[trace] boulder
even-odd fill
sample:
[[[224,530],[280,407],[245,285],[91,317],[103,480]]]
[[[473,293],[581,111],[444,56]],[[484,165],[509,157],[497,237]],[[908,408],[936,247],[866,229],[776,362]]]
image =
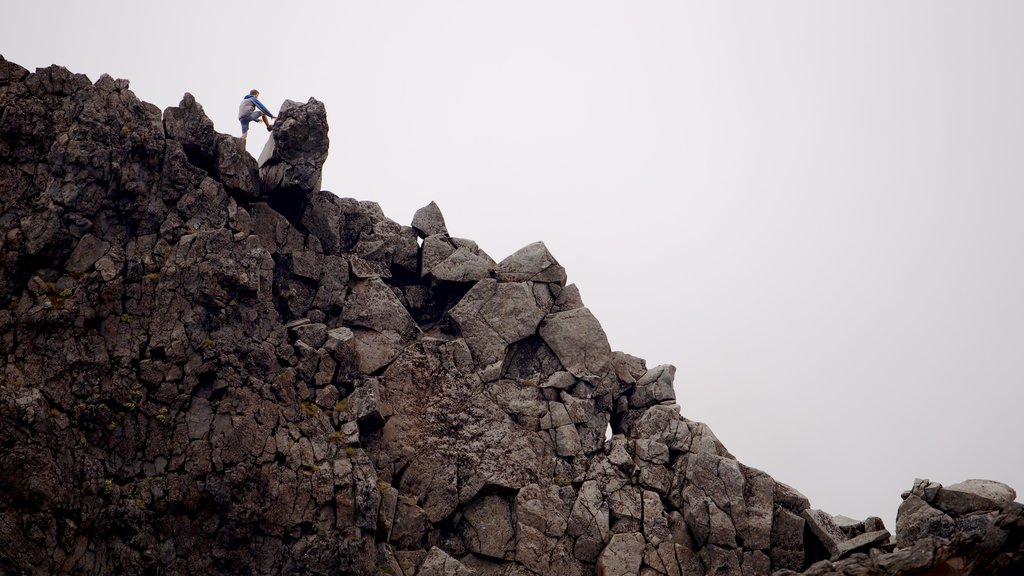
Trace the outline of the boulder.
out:
[[[448,234],[443,215],[435,202],[431,201],[429,204],[417,210],[412,221],[411,226],[422,239],[432,235],[443,234]]]
[[[260,176],[271,203],[284,202],[288,204],[296,204],[310,194],[320,191],[323,165],[327,157],[329,141],[326,110],[324,104],[311,97],[304,105],[290,100],[285,100],[273,125],[273,130],[258,160]]]
[[[563,367],[577,378],[595,380],[608,371],[611,357],[611,349],[606,335],[599,322],[586,307],[548,315],[540,325],[539,334],[544,341],[558,357]]]
[[[982,512],[998,511],[1016,499],[1016,492],[1006,484],[989,480],[972,479],[938,489],[932,501],[934,507],[954,517],[963,516],[973,513]]]
[[[627,576],[639,574],[640,568],[642,562],[645,543],[643,536],[638,533],[628,533],[626,534],[615,534],[601,553],[598,561],[599,571],[608,574]]]
[[[500,262],[495,271],[495,278],[502,282],[520,282],[529,281],[550,283],[565,286],[566,274],[564,269],[550,253],[543,242],[535,242],[522,248]]]

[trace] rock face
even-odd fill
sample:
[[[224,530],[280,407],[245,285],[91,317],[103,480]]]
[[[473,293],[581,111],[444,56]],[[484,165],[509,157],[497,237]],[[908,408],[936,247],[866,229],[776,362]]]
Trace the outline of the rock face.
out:
[[[917,485],[902,507],[895,552],[878,519],[838,524],[791,488],[736,460],[705,425],[682,418],[672,390],[675,370],[611,350],[603,330],[544,244],[535,242],[497,264],[472,241],[450,237],[438,206],[427,205],[407,227],[387,219],[375,203],[341,198],[319,188],[327,144],[326,112],[318,101],[285,106],[260,165],[230,136],[219,134],[192,96],[163,112],[134,98],[125,81],[103,76],[94,83],[57,66],[30,72],[0,58],[0,493],[0,573],[176,574],[637,575],[823,573],[846,561],[889,575],[953,557],[962,536],[985,573],[1009,573],[1021,558],[1022,513],[1011,489],[973,481],[943,489]]]

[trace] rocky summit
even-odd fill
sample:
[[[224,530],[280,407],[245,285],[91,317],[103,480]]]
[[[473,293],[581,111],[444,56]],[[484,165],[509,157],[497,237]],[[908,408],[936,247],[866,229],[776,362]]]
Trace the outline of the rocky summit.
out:
[[[674,396],[674,370],[610,349],[605,333],[556,259],[539,241],[496,263],[477,243],[450,234],[438,205],[429,202],[407,227],[387,219],[378,205],[320,190],[329,137],[325,107],[315,99],[286,103],[259,162],[247,153],[241,140],[218,132],[191,94],[166,111],[136,99],[125,80],[87,78],[56,66],[31,72],[0,57],[0,572],[6,574],[385,574],[409,576],[516,575],[1019,574],[1024,564],[1024,512],[1011,487],[978,479],[947,487],[919,479],[905,495],[893,535],[876,517],[856,522],[815,509],[798,491],[736,460],[706,425],[683,418]]]

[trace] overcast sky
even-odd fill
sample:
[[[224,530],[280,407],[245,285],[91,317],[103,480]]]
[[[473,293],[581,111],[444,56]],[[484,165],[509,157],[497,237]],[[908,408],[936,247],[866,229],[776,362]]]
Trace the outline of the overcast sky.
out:
[[[607,332],[613,348],[678,368],[676,388],[684,416],[707,423],[738,458],[803,491],[815,507],[857,518],[880,515],[892,531],[900,494],[919,476],[949,484],[972,478],[996,479],[1024,491],[1024,33],[1024,3],[1017,1],[577,1],[167,2],[0,0],[4,21],[0,54],[30,70],[56,63],[96,80],[102,73],[129,80],[137,96],[166,109],[191,91],[221,132],[238,134],[237,104],[252,87],[275,113],[284,99],[325,101],[332,131],[323,187],[340,195],[378,202],[391,219],[407,225],[416,209],[436,200],[453,235],[476,240],[497,261],[536,239],[546,242]],[[258,157],[267,133],[254,124],[248,150]]]

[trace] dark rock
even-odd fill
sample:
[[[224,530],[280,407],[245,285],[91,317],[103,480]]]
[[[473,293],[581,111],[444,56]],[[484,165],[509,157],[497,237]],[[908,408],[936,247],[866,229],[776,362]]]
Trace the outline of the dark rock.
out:
[[[428,205],[423,207],[416,211],[411,225],[421,238],[426,238],[433,235],[443,234],[447,235],[448,233],[442,213],[436,203],[432,201]]]
[[[266,192],[272,205],[281,206],[283,212],[295,214],[296,219],[301,213],[302,199],[321,190],[322,168],[327,157],[329,143],[326,110],[323,104],[311,97],[304,105],[288,100],[283,103],[272,132],[259,159],[259,174]]]
[[[390,221],[376,203],[342,198],[318,189],[327,148],[326,114],[320,102],[285,103],[260,171],[236,138],[217,132],[190,94],[164,113],[134,97],[126,82],[104,75],[94,83],[57,65],[30,72],[0,57],[0,437],[0,574],[387,574],[424,575],[763,574],[802,570],[809,574],[1016,574],[1024,561],[1024,513],[1011,488],[984,480],[944,487],[921,479],[907,492],[897,520],[895,551],[879,519],[836,522],[795,490],[737,461],[705,424],[684,419],[675,400],[671,365],[647,369],[644,360],[611,350],[605,333],[543,244],[533,243],[496,265],[473,241],[450,236],[435,204],[418,211],[411,228]]]

